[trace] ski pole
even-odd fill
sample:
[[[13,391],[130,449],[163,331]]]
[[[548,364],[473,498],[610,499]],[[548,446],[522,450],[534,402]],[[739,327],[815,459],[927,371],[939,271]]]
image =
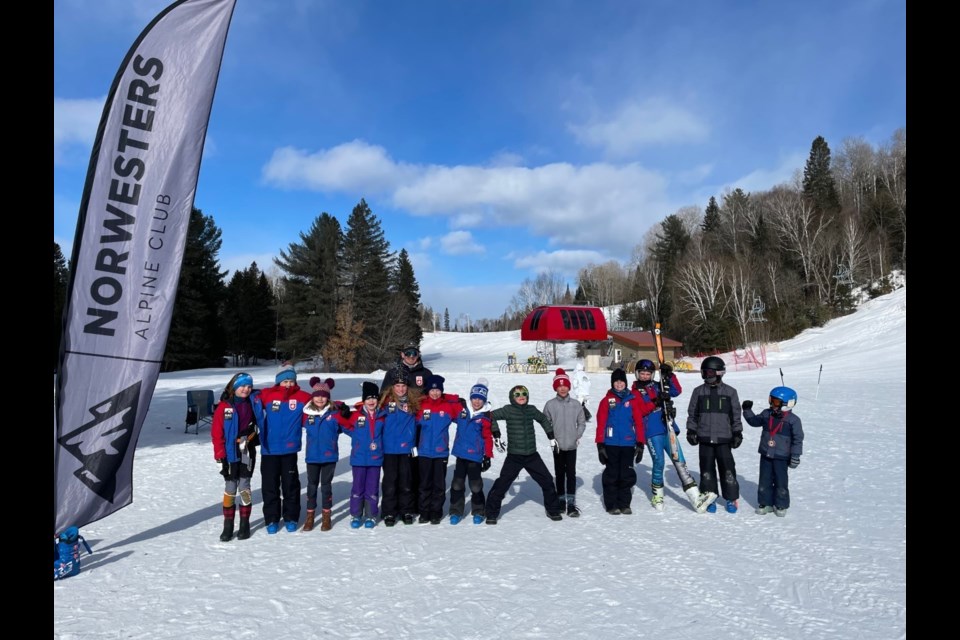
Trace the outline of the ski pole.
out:
[[[821,377],[822,373],[823,365],[821,364],[819,369],[817,385],[815,400],[818,399],[820,382]]]
[[[781,386],[784,386],[784,378],[782,368],[779,368],[780,375],[781,379]]]

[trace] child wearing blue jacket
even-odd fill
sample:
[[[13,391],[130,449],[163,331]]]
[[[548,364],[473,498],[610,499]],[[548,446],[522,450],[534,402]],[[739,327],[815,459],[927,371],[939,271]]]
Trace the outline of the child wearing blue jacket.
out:
[[[602,479],[604,507],[610,515],[631,514],[632,489],[636,482],[635,458],[638,463],[642,457],[644,440],[643,416],[653,411],[653,406],[627,388],[626,372],[619,368],[611,373],[611,387],[598,405],[596,437],[599,459],[604,468]]]
[[[758,501],[757,514],[764,515],[773,511],[778,517],[784,517],[790,505],[788,470],[798,468],[803,450],[804,435],[800,418],[793,411],[798,398],[797,393],[789,387],[780,386],[772,389],[769,395],[769,409],[764,409],[758,416],[752,412],[753,402],[749,400],[742,402],[743,417],[750,426],[763,428],[758,452],[761,456],[758,485]]]
[[[385,526],[392,528],[401,518],[405,525],[413,524],[416,510],[416,498],[414,493],[413,468],[415,461],[416,416],[420,406],[420,395],[418,389],[409,386],[409,374],[405,368],[397,368],[390,377],[393,381],[381,394],[377,412],[384,420],[384,447],[381,510]]]
[[[364,528],[373,528],[377,525],[380,479],[380,474],[383,463],[383,418],[377,411],[379,390],[376,384],[371,382],[362,382],[362,401],[352,413],[348,405],[341,405],[338,422],[352,440],[350,460],[353,479],[350,498],[351,528],[356,529],[361,527],[361,519],[366,506],[366,518],[362,523]]]
[[[485,500],[481,472],[489,469],[493,452],[492,424],[490,414],[492,407],[487,403],[488,385],[486,378],[480,378],[471,389],[469,397],[469,407],[462,409],[456,420],[457,428],[452,453],[457,458],[450,489],[450,524],[455,525],[463,518],[465,503],[465,482],[468,477],[471,493],[471,510],[474,524],[480,524],[484,521]]]
[[[310,380],[310,385],[313,390],[311,400],[303,409],[303,427],[306,432],[306,441],[305,460],[307,468],[307,511],[303,531],[308,532],[314,528],[317,505],[318,484],[321,496],[321,531],[327,531],[332,528],[331,515],[333,501],[332,494],[332,482],[339,457],[338,439],[342,430],[338,421],[338,409],[331,401],[331,390],[335,385],[335,381],[329,378],[323,381],[315,376]]]
[[[427,378],[425,385],[427,395],[422,400],[417,419],[417,451],[419,471],[419,493],[420,523],[439,524],[442,520],[446,489],[446,472],[449,456],[449,427],[461,412],[460,399],[456,394],[444,394],[444,385],[445,379],[441,376],[434,374]]]

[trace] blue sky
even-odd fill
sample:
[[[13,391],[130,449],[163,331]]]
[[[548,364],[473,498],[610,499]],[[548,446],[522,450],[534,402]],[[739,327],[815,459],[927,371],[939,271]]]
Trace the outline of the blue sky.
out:
[[[213,218],[224,233],[220,261],[225,269],[246,268],[254,259],[263,269],[324,211],[345,220],[362,197],[378,216],[393,250],[408,249],[426,305],[475,318],[500,316],[523,280],[551,268],[573,281],[580,266],[612,260],[626,262],[652,226],[684,206],[699,206],[728,189],[761,190],[789,180],[804,164],[814,138],[821,134],[835,151],[846,137],[861,137],[877,146],[906,124],[906,12],[904,0],[769,2],[569,0],[412,1],[239,0],[228,37],[194,204]],[[69,256],[92,143],[107,92],[127,49],[168,0],[54,0],[54,238]]]

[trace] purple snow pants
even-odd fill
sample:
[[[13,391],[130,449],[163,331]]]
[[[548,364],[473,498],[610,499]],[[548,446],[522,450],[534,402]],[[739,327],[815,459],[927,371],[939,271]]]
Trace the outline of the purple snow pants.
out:
[[[377,518],[379,514],[378,508],[381,466],[352,466],[353,480],[350,501],[350,514],[354,517],[361,517],[363,513],[363,504],[366,500],[367,510],[367,517]]]

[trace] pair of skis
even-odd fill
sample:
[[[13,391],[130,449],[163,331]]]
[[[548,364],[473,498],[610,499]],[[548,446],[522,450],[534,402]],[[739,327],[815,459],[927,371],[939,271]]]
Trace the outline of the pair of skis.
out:
[[[679,476],[683,490],[694,508],[699,513],[704,513],[709,505],[717,499],[717,494],[713,492],[700,493],[695,482],[686,467],[674,429],[674,420],[670,414],[674,403],[669,399],[669,382],[661,371],[665,362],[660,323],[656,323],[652,331],[656,348],[660,371],[659,380],[657,384],[658,394],[656,401],[661,411],[661,415],[666,428],[670,458]],[[662,511],[663,505],[661,501],[655,508]]]

